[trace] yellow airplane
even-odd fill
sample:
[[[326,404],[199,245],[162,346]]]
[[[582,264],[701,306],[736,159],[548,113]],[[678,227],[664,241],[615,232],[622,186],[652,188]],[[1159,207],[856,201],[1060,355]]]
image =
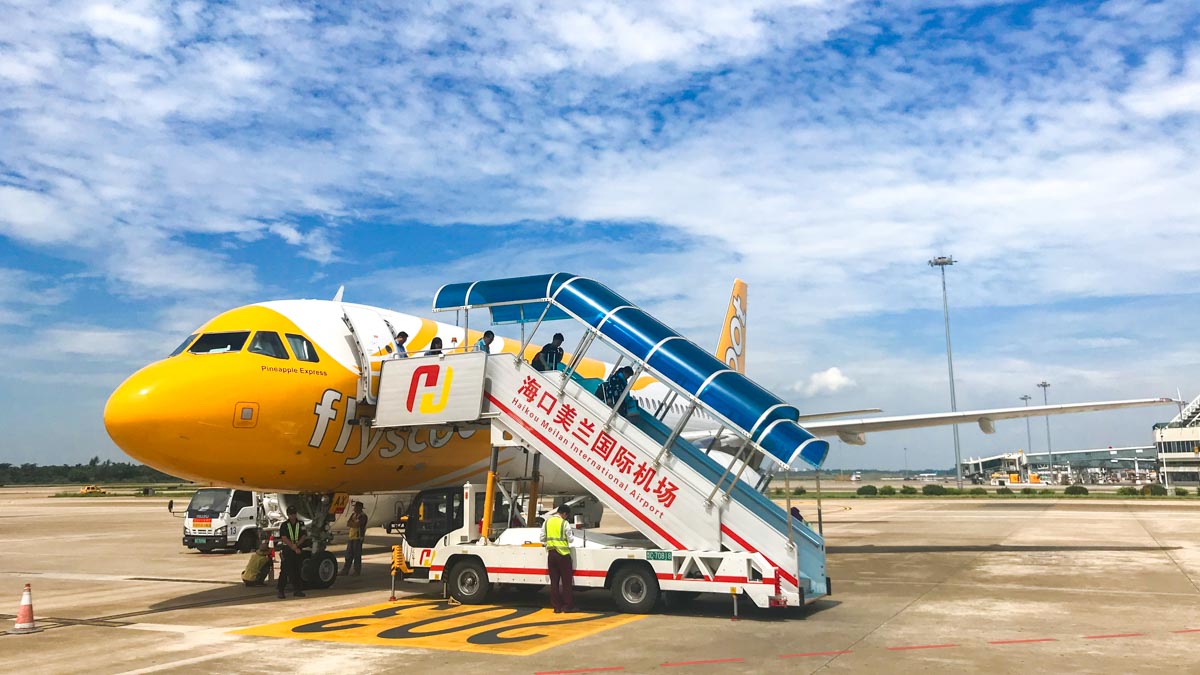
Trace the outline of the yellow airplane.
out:
[[[333,301],[299,300],[267,302],[237,308],[214,317],[186,338],[172,354],[137,371],[110,396],[103,417],[109,436],[129,456],[162,471],[198,482],[272,492],[357,494],[454,486],[485,477],[491,450],[488,434],[467,426],[379,430],[362,423],[361,418],[369,418],[382,361],[396,356],[395,334],[407,333],[407,353],[421,355],[438,339],[445,351],[472,348],[483,333],[379,308],[340,302],[341,291]],[[743,373],[747,296],[746,283],[736,280],[716,354]],[[666,397],[667,388],[647,376],[635,383],[635,400],[652,411]],[[542,465],[543,493],[583,494],[579,486],[551,466]],[[582,377],[606,378],[612,365],[586,358],[578,368]],[[515,353],[521,349],[520,341],[496,336],[489,351]],[[525,453],[510,449],[501,454],[500,462],[515,470]],[[531,359],[542,347],[531,343],[524,352]],[[369,366],[364,369],[360,354],[369,354]]]

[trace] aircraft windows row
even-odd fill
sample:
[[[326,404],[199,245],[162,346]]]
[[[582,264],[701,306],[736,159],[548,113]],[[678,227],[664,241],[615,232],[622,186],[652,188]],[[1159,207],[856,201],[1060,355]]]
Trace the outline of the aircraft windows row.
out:
[[[262,354],[273,358],[285,360],[289,358],[288,354],[284,348],[282,341],[277,333],[268,331],[258,331],[251,342],[248,351],[251,353]]]
[[[171,356],[181,353],[192,342],[189,352],[195,354],[210,354],[240,352],[250,335],[250,331],[233,331],[229,332],[206,333],[197,339],[195,335],[190,336]],[[271,331],[257,331],[250,343],[247,352],[287,361],[290,357],[278,333]],[[286,334],[287,341],[298,360],[308,362],[319,362],[319,358],[313,345],[306,337],[294,334]]]
[[[242,349],[250,335],[250,331],[237,331],[235,332],[228,332],[208,333],[201,336],[191,347],[188,351],[194,354],[209,354],[233,352],[237,352]]]
[[[178,347],[169,354],[168,358],[173,357],[183,352],[199,334],[190,334],[185,340],[180,343]]]

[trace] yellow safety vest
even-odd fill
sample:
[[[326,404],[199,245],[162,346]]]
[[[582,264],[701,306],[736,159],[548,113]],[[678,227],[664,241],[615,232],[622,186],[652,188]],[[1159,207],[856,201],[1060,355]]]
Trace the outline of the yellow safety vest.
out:
[[[299,538],[300,536],[301,523],[297,522],[295,523],[285,522],[284,525],[287,529],[288,537],[295,546],[300,546]]]
[[[556,515],[549,518],[545,523],[546,542],[545,543],[547,549],[555,551],[563,555],[569,555],[570,551],[568,541],[566,537],[566,521],[561,517]]]

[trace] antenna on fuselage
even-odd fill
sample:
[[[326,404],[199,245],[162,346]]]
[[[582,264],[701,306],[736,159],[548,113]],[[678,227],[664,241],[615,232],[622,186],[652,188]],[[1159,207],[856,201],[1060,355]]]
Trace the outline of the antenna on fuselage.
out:
[[[344,285],[340,285],[334,297],[333,298],[333,302],[341,302],[343,297],[344,289]]]

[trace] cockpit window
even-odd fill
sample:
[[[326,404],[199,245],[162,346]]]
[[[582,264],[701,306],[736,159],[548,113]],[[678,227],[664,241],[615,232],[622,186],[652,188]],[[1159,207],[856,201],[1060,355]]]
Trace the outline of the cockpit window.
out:
[[[312,343],[304,337],[296,334],[285,334],[289,344],[297,359],[301,361],[314,362],[319,362],[319,358]]]
[[[204,334],[194,343],[188,351],[194,354],[210,354],[240,351],[249,337],[250,331],[240,331],[236,332],[225,332]]]
[[[289,357],[278,334],[270,331],[259,331],[255,335],[249,346],[248,351],[251,353],[261,354],[278,359],[288,359]]]
[[[170,353],[168,358],[175,356],[183,352],[188,346],[197,336],[197,334],[191,334],[174,350]]]

